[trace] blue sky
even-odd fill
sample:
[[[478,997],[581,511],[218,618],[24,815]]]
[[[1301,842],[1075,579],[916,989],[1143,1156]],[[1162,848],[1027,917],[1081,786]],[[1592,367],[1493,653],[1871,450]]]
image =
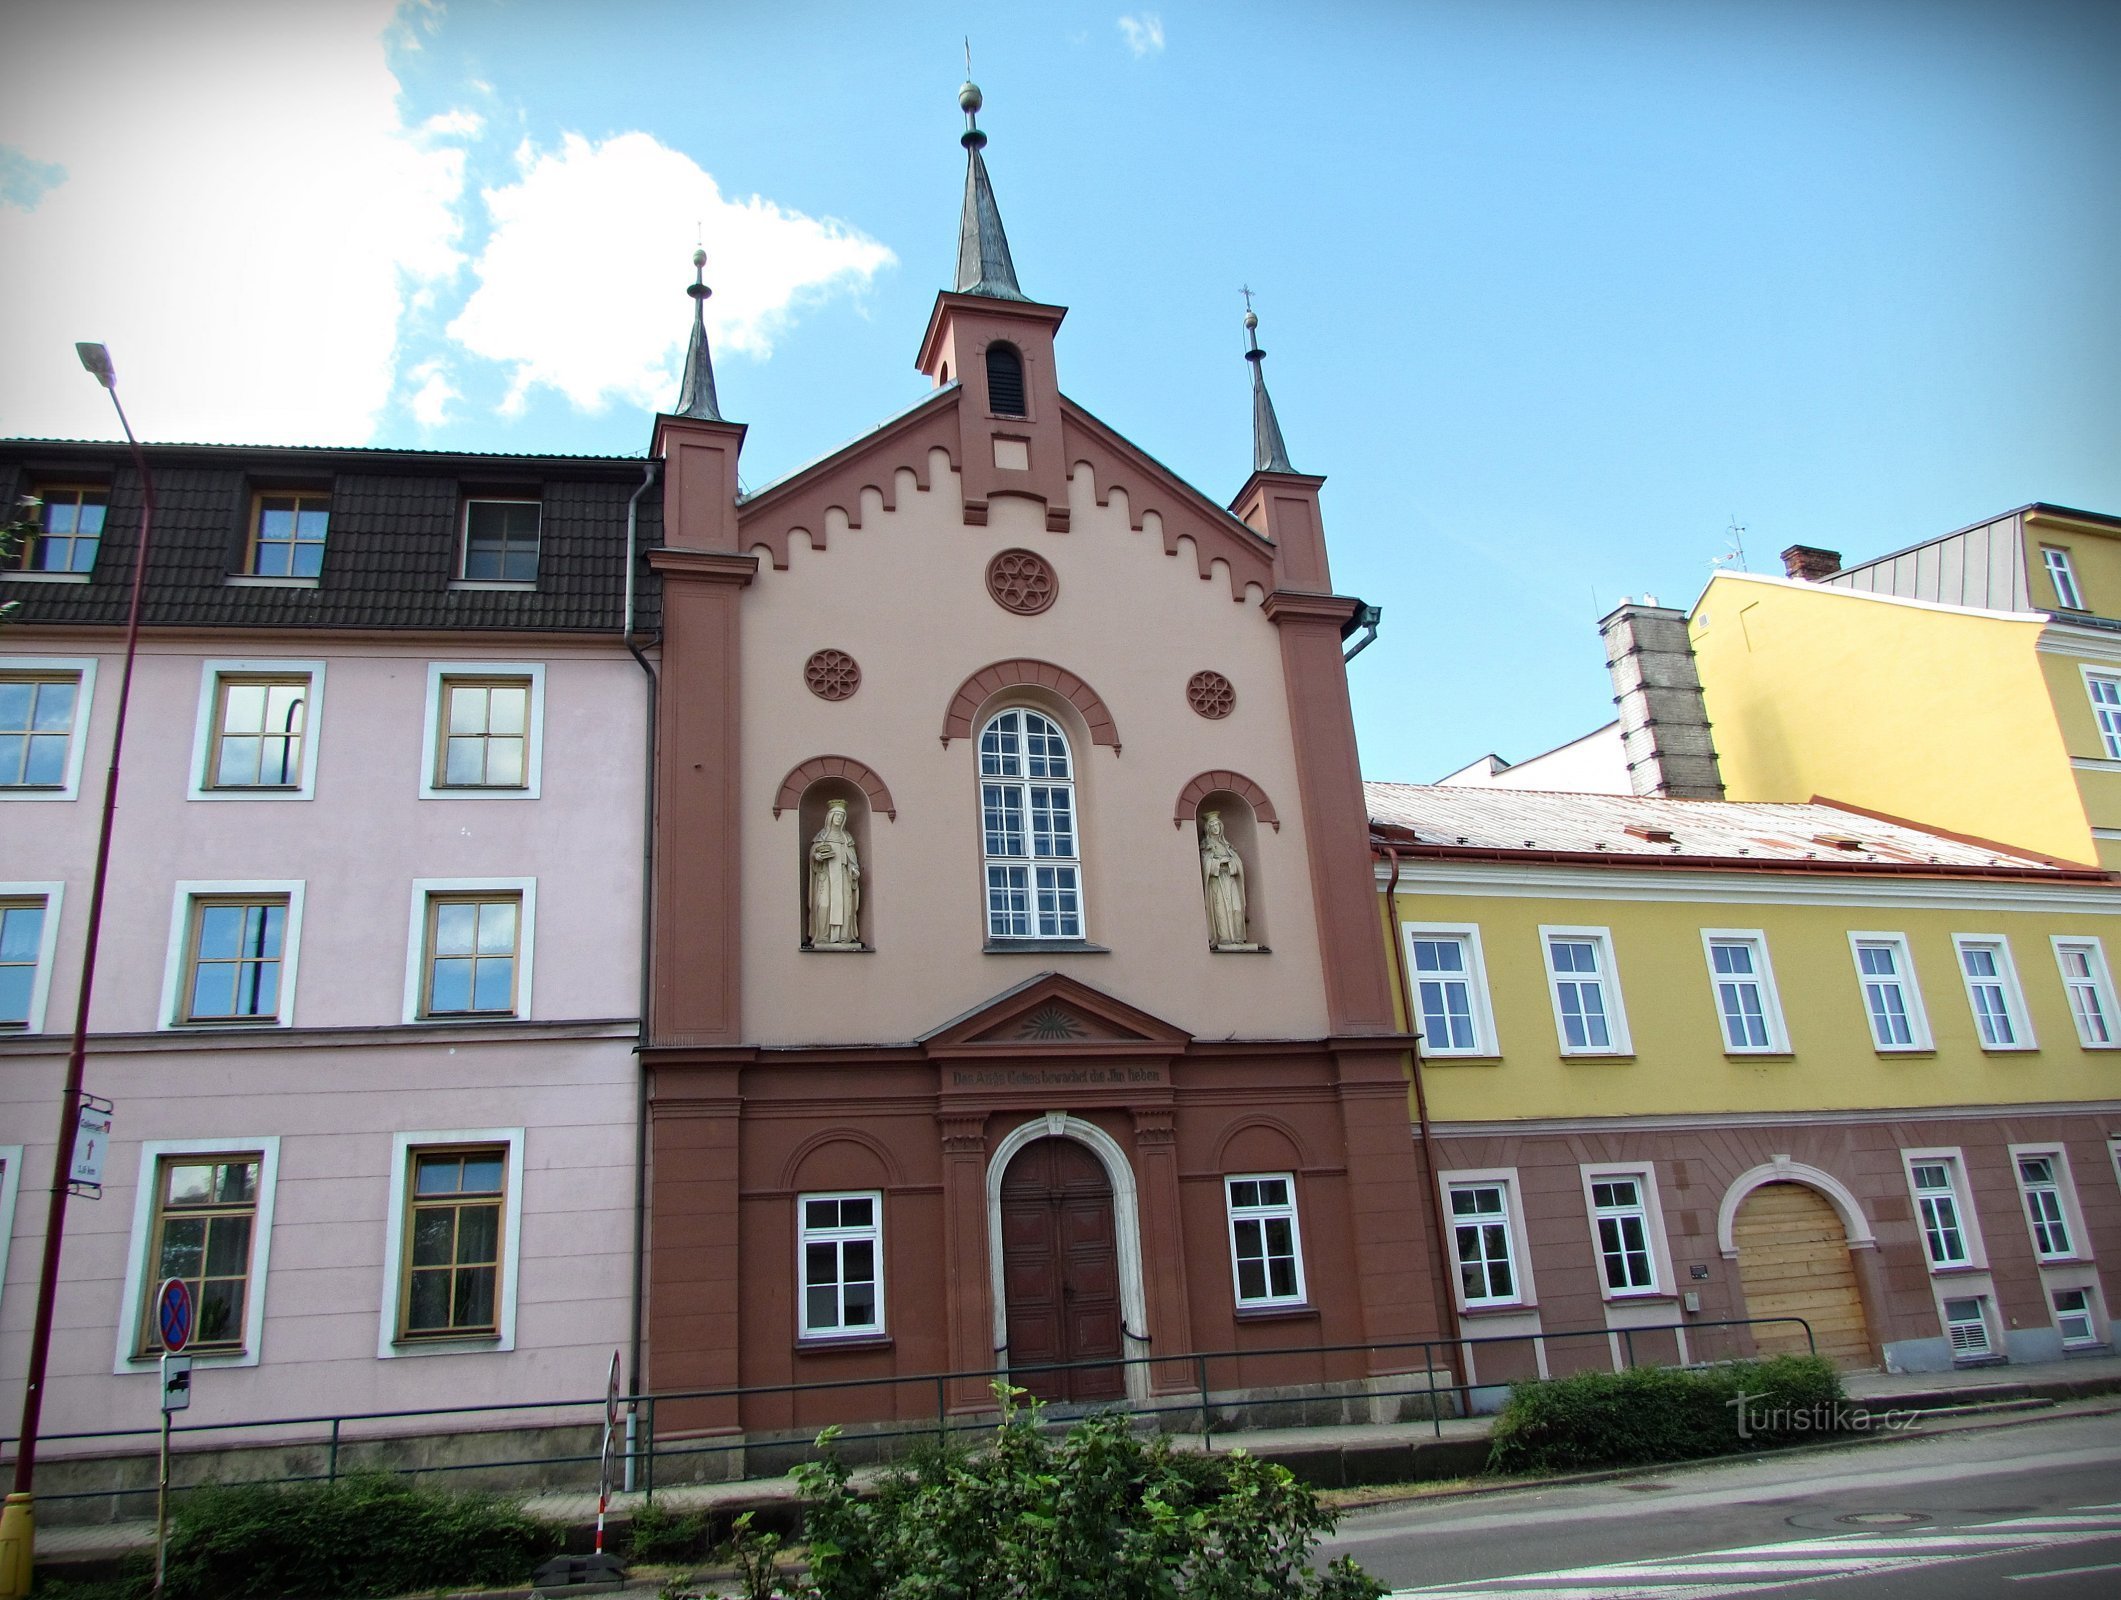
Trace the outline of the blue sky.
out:
[[[1738,521],[1753,571],[1797,541],[1867,557],[2036,498],[2121,513],[2121,5],[2030,0],[1519,0],[1383,4],[782,4],[179,0],[13,0],[0,13],[11,84],[0,104],[0,434],[107,436],[109,412],[69,350],[77,337],[110,342],[136,423],[148,437],[638,455],[674,389],[694,237],[706,244],[723,409],[751,425],[744,476],[761,485],[917,399],[914,346],[954,262],[963,36],[985,94],[990,166],[1026,292],[1072,308],[1059,345],[1064,389],[1212,495],[1227,499],[1250,467],[1239,284],[1256,289],[1270,381],[1296,466],[1323,474],[1337,586],[1386,607],[1384,635],[1350,670],[1367,775],[1425,781],[1490,750],[1521,759],[1611,715],[1594,620],[1627,594],[1690,602]]]

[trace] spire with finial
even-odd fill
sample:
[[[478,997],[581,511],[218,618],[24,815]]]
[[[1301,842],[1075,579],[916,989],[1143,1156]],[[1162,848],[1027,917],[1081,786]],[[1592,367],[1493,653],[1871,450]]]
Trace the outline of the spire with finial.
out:
[[[959,292],[1012,301],[1028,300],[1019,288],[1004,230],[982,154],[988,136],[977,127],[976,115],[983,103],[981,91],[969,78],[969,45],[967,52],[968,79],[961,88],[958,101],[966,116],[967,128],[960,141],[969,155],[962,213],[955,289]]]
[[[704,318],[704,304],[713,291],[704,284],[703,271],[707,256],[703,248],[694,253],[695,281],[686,291],[694,302],[695,316],[686,357],[680,393],[674,415],[708,421],[724,421],[719,409]]]
[[[1265,351],[1259,346],[1256,335],[1258,319],[1251,306],[1252,292],[1248,287],[1241,289],[1247,308],[1243,319],[1248,343],[1246,358],[1252,367],[1254,444],[1254,471],[1260,472],[1294,473],[1272,403],[1264,382],[1263,371]]]

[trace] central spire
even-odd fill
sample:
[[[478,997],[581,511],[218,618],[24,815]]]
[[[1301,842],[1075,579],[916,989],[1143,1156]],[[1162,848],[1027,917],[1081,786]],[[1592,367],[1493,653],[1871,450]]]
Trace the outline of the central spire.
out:
[[[1256,335],[1258,319],[1250,304],[1251,291],[1244,289],[1247,307],[1243,320],[1247,333],[1248,348],[1245,356],[1252,368],[1254,443],[1254,471],[1261,472],[1294,473],[1263,375],[1264,350],[1259,346]]]
[[[694,256],[695,282],[686,291],[695,304],[695,318],[686,356],[680,394],[673,415],[708,421],[724,421],[719,411],[709,346],[704,324],[704,303],[713,291],[704,284],[703,271],[707,257],[704,249],[696,249]]]
[[[966,116],[967,128],[960,141],[969,155],[961,222],[955,291],[1003,300],[1028,301],[1020,289],[982,153],[988,137],[977,127],[976,114],[983,104],[980,88],[969,80],[960,89],[959,102]]]

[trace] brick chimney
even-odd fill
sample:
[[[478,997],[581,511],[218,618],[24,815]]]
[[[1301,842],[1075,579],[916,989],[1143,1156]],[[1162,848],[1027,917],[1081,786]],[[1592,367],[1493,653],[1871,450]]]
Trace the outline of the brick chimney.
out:
[[[1788,577],[1809,582],[1817,582],[1841,572],[1841,556],[1839,552],[1803,545],[1793,545],[1780,552]]]
[[[1684,612],[1648,603],[1626,602],[1598,624],[1606,649],[1626,761],[1634,794],[1650,797],[1722,800],[1724,792]]]

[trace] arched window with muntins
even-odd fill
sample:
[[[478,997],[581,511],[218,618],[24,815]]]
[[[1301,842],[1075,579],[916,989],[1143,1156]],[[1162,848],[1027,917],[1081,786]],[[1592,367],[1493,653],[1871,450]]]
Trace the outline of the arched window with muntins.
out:
[[[988,347],[985,356],[990,411],[994,414],[1020,417],[1028,415],[1022,357],[1014,345],[997,343]]]
[[[1083,938],[1081,862],[1070,751],[1060,725],[1039,712],[1022,708],[1003,711],[987,722],[979,741],[988,937],[994,939]]]

